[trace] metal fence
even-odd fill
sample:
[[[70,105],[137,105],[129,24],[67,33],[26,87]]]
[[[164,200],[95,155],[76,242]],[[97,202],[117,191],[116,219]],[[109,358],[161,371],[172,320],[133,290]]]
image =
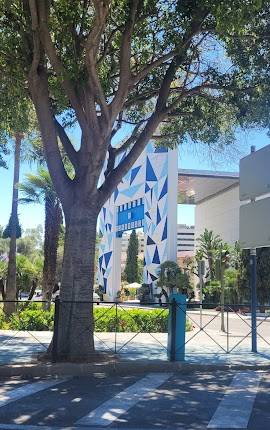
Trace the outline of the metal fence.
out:
[[[9,327],[4,320],[0,309],[0,363],[29,361],[38,353],[46,351],[52,339],[53,329],[55,333],[53,346],[53,356],[57,360],[57,337],[60,312],[65,312],[65,307],[72,303],[76,308],[79,323],[93,305],[94,317],[93,332],[96,351],[100,351],[132,360],[143,359],[169,359],[174,360],[177,353],[177,349],[185,347],[185,352],[187,357],[191,356],[229,354],[236,352],[244,354],[251,350],[252,322],[250,312],[251,304],[227,304],[223,307],[218,304],[212,303],[205,304],[189,303],[184,306],[173,303],[161,305],[151,302],[141,305],[132,303],[106,302],[67,302],[59,301],[50,305],[50,310],[46,310],[46,319],[41,311],[44,301],[32,302],[16,301],[17,312],[10,318]],[[171,312],[172,320],[177,309],[186,314],[186,334],[184,344],[168,351],[168,316]],[[260,315],[258,306],[256,326],[258,351],[262,353],[270,351],[270,306],[265,306],[264,313]],[[85,335],[85,326],[78,330],[78,338]],[[172,336],[176,335],[177,327],[172,326]],[[0,308],[4,305],[0,301]],[[91,336],[90,330],[87,335]]]

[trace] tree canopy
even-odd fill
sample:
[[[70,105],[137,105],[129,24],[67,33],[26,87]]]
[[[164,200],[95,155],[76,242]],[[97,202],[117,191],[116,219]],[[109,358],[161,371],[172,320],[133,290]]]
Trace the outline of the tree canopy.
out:
[[[109,150],[108,179],[101,188],[106,199],[139,154],[160,123],[159,130],[155,137],[160,144],[174,145],[190,139],[216,145],[225,145],[233,142],[235,128],[243,123],[243,116],[247,116],[250,110],[250,100],[261,97],[262,83],[258,84],[255,73],[250,73],[249,54],[246,42],[247,38],[254,44],[253,35],[261,32],[262,25],[252,20],[262,12],[262,2],[258,0],[234,1],[205,0],[189,1],[142,0],[102,1],[18,1],[8,2],[1,0],[0,5],[2,30],[0,37],[1,44],[0,63],[2,72],[1,83],[4,87],[5,101],[0,114],[7,124],[21,128],[26,126],[29,94],[38,112],[38,96],[34,97],[35,76],[43,79],[43,89],[47,94],[43,109],[42,127],[44,136],[46,109],[51,124],[55,124],[56,130],[75,169],[76,176],[80,176],[82,168],[79,154],[84,153],[85,169],[91,168],[98,163],[101,167],[93,179],[95,187],[107,152]],[[57,154],[55,139],[51,139],[51,150],[47,147],[47,157],[50,169],[53,165],[58,172],[52,176],[62,197],[69,183]],[[75,150],[65,131],[65,125],[78,123],[82,131],[80,150]],[[120,129],[127,131],[127,136],[116,149],[111,142]],[[115,157],[128,148],[132,148],[121,164],[115,168]],[[100,140],[100,133],[104,143],[102,152],[94,150]],[[235,40],[243,41],[241,47],[236,49]],[[246,55],[241,55],[244,44]],[[250,31],[250,22],[255,25]]]

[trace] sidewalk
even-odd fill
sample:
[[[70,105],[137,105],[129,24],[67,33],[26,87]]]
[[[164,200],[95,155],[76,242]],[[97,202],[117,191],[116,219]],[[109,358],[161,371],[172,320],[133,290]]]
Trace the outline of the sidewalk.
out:
[[[242,367],[249,366],[270,366],[270,347],[263,344],[263,341],[258,341],[258,354],[250,352],[251,346],[250,338],[247,338],[230,353],[226,353],[222,348],[226,349],[228,345],[228,335],[210,329],[207,334],[195,329],[187,334],[186,339],[186,352],[185,365],[200,366],[211,366],[218,367],[238,366]],[[167,360],[167,353],[166,349],[167,341],[167,333],[155,333],[151,334],[143,333],[116,333],[95,333],[95,340],[96,350],[101,351],[108,352],[115,362],[129,365],[135,367],[140,363],[145,363],[169,367],[172,363]],[[0,368],[7,365],[32,364],[37,363],[37,354],[45,351],[51,340],[52,333],[48,331],[36,332],[20,332],[0,330]],[[241,339],[243,335],[229,336],[229,348],[233,348]]]

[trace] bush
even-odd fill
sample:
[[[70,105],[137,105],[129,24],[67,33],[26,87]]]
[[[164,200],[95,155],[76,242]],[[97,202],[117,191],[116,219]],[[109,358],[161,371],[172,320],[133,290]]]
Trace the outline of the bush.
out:
[[[5,317],[3,312],[1,310],[0,313],[0,329],[5,330],[3,329],[8,329],[10,328],[9,323],[5,321]]]
[[[53,309],[49,311],[45,311],[41,309],[33,309],[29,308],[31,309],[26,309],[16,314],[13,314],[10,318],[9,325],[11,329],[22,330],[39,330],[37,331],[52,330],[53,328],[53,322],[54,318]]]
[[[115,331],[116,327],[118,332],[167,332],[168,316],[168,310],[163,310],[157,309],[153,310],[131,309],[126,310],[122,309],[117,309],[117,318],[115,308],[108,309],[102,308],[94,308],[95,326],[95,332],[108,332]],[[187,321],[186,328],[187,332],[191,330],[191,325],[189,321]]]
[[[114,332],[116,327],[118,332],[167,332],[168,316],[168,309],[162,309],[144,310],[142,309],[128,309],[126,310],[118,308],[116,317],[116,308],[112,308],[94,307],[95,329],[96,332]],[[36,330],[40,331],[53,330],[54,310],[53,305],[49,311],[43,311],[39,304],[34,304],[29,307],[11,316],[9,322],[6,322],[3,313],[0,313],[0,329],[28,330],[32,331]],[[187,320],[186,329],[187,331],[191,330],[191,324]]]

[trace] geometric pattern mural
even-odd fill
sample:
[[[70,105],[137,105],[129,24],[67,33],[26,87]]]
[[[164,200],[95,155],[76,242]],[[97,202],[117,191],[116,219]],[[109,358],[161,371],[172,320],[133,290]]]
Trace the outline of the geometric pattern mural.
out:
[[[163,148],[157,148],[150,142],[144,151],[124,178],[100,212],[99,221],[99,228],[102,237],[99,248],[99,265],[98,282],[109,298],[114,299],[120,287],[121,275],[120,263],[121,253],[121,235],[123,231],[129,230],[142,226],[144,231],[145,238],[144,243],[144,282],[148,284],[155,290],[159,267],[160,263],[170,259],[176,260],[176,229],[177,193],[169,189],[170,176],[177,181],[177,163],[175,159],[177,152]],[[170,211],[175,211],[175,215],[169,219]],[[170,160],[174,161],[170,165]]]

